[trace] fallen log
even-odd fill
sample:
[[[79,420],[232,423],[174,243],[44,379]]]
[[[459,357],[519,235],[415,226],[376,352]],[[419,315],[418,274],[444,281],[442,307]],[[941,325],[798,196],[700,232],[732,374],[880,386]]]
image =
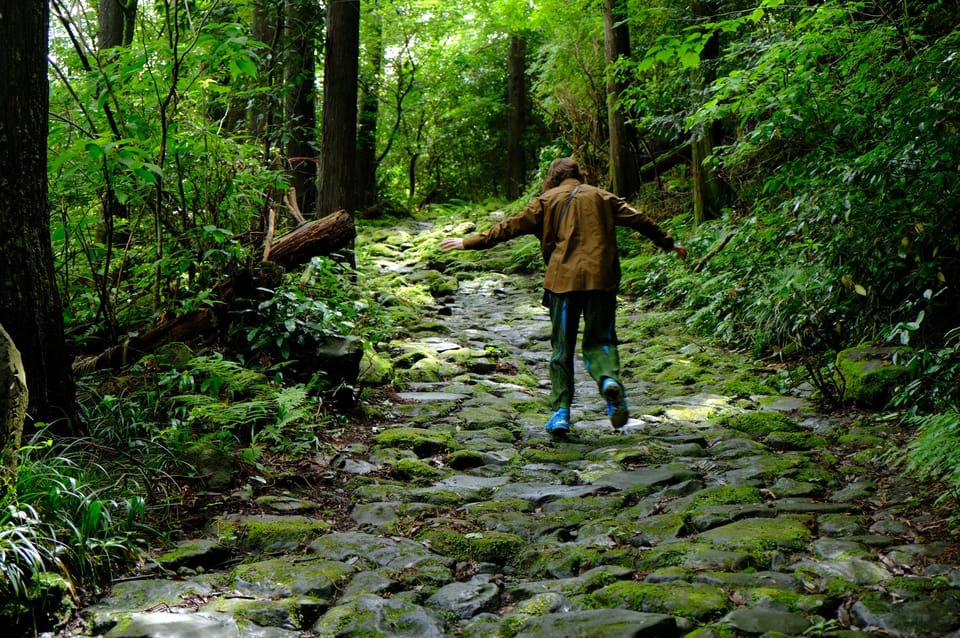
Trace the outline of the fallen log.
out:
[[[295,229],[269,242],[265,248],[263,261],[270,261],[288,269],[308,263],[312,257],[331,254],[348,247],[355,237],[356,231],[353,216],[344,210],[342,210],[317,220],[303,224]]]
[[[146,355],[157,351],[161,345],[168,343],[183,342],[194,342],[199,338],[215,334],[220,323],[218,313],[212,308],[208,307],[192,311],[168,321],[162,323],[144,335],[132,336],[96,355],[77,359],[72,366],[74,376],[81,377],[96,370],[107,369],[119,369],[135,362]]]
[[[179,342],[189,343],[215,337],[224,328],[236,298],[255,288],[248,279],[257,276],[247,271],[243,276],[228,278],[216,286],[214,293],[219,302],[215,306],[204,307],[163,322],[144,334],[131,337],[95,355],[78,359],[72,367],[77,377],[101,369],[118,369],[136,361],[145,355],[156,352],[163,344]],[[318,220],[302,224],[295,229],[273,240],[268,233],[262,261],[287,270],[306,263],[313,257],[328,255],[349,247],[356,234],[353,216],[342,210]]]
[[[669,169],[679,164],[691,162],[690,146],[689,142],[682,145],[659,155],[651,161],[641,166],[639,170],[642,180],[646,181],[655,180],[659,181],[660,174],[664,171]]]

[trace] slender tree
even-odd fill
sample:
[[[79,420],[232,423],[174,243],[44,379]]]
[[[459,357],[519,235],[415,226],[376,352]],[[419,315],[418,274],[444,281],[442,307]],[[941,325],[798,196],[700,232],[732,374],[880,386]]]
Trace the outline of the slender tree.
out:
[[[355,208],[355,183],[354,174],[356,163],[360,6],[359,0],[339,0],[328,3],[325,49],[322,128],[321,132],[322,148],[320,164],[320,180],[318,200],[318,210],[321,216],[344,209],[352,213]]]
[[[376,147],[384,53],[383,38],[383,18],[378,2],[367,14],[367,37],[364,48],[364,63],[360,73],[360,92],[357,137],[357,165],[356,174],[357,194],[356,205],[362,209],[368,211],[377,208],[379,198],[377,183],[378,160]]]
[[[629,123],[619,103],[619,96],[626,87],[622,72],[617,68],[620,61],[631,58],[630,34],[627,18],[626,0],[604,0],[604,33],[605,57],[608,68],[607,89],[607,98],[609,133],[610,190],[623,197],[632,197],[640,190],[639,147],[636,131]]]
[[[721,121],[715,120],[696,129],[691,139],[692,173],[695,223],[699,224],[707,219],[719,217],[725,200],[725,187],[714,169],[704,162],[713,154],[713,149],[721,143],[722,127]],[[700,72],[702,86],[707,87],[716,78],[713,66],[720,53],[719,37],[715,32],[706,43],[701,54]],[[690,0],[691,11],[697,19],[713,19],[717,13],[716,3],[712,0]]]
[[[316,0],[286,0],[286,33],[287,47],[284,58],[286,91],[285,100],[285,116],[287,132],[286,152],[291,186],[295,188],[300,209],[305,212],[312,212],[316,209],[317,195],[316,189],[318,153],[315,142],[316,132],[316,86],[315,77],[317,35],[321,20]]]
[[[138,0],[100,0],[98,6],[98,49],[102,50],[118,46],[130,46],[133,40]]]
[[[523,141],[526,128],[527,101],[526,78],[526,40],[518,36],[510,36],[510,52],[508,66],[508,112],[507,141],[508,150],[507,157],[507,198],[516,199],[523,194],[526,175],[525,151]]]
[[[5,230],[0,235],[0,321],[23,356],[29,392],[29,415],[36,421],[54,422],[59,430],[66,432],[71,422],[76,425],[74,387],[65,340],[60,298],[55,279],[50,234],[47,173],[47,130],[48,98],[47,66],[49,11],[47,2],[10,2],[0,12],[0,86],[6,87],[0,93],[0,222]],[[58,419],[67,416],[67,423]]]

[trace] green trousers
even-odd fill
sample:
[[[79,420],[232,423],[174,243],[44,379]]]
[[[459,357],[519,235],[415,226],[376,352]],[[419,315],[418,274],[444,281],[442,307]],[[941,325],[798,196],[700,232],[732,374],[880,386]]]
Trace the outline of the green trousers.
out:
[[[550,401],[552,410],[570,407],[574,393],[574,357],[581,316],[584,322],[582,349],[585,369],[597,383],[599,391],[604,378],[611,378],[619,382],[620,364],[615,324],[616,306],[616,293],[607,291],[578,291],[560,294],[547,291],[544,296],[544,303],[550,311],[552,327],[551,339],[552,351],[549,369],[552,388]]]

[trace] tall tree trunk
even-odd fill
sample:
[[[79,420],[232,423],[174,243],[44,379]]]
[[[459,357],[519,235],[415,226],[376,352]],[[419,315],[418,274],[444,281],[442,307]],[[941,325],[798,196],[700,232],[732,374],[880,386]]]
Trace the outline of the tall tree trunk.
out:
[[[323,106],[321,137],[322,143],[319,180],[318,209],[321,216],[342,210],[354,213],[356,191],[354,174],[356,163],[360,4],[360,0],[338,0],[327,4],[327,24],[325,48]]]
[[[264,141],[264,158],[269,158],[272,152],[272,142],[280,137],[273,128],[282,112],[282,104],[278,102],[279,94],[277,73],[282,53],[280,40],[284,22],[284,0],[255,0],[253,8],[252,30],[253,38],[266,44],[266,49],[262,52],[259,82],[261,88],[266,89],[264,93],[255,97],[250,105],[247,117],[247,128],[252,136]]]
[[[508,117],[507,136],[508,156],[507,163],[508,177],[506,194],[509,199],[517,199],[522,195],[525,187],[526,169],[525,152],[523,141],[526,128],[526,39],[513,35],[510,39],[510,51],[508,69]]]
[[[130,46],[133,40],[138,0],[99,0],[98,9],[98,49],[102,51],[109,48],[121,46],[126,47]]]
[[[376,150],[377,127],[379,115],[379,101],[382,76],[383,54],[383,20],[377,5],[371,13],[370,18],[371,26],[369,39],[366,43],[366,60],[360,75],[360,90],[357,138],[357,168],[356,172],[357,192],[356,202],[359,208],[366,210],[374,209],[379,203],[379,194],[377,184],[377,176],[378,160]]]
[[[106,186],[101,195],[101,222],[98,228],[98,240],[106,246],[102,272],[97,286],[101,304],[98,314],[102,315],[111,335],[116,338],[117,330],[110,290],[112,253],[115,240],[115,228],[118,221],[127,219],[128,215],[127,206],[121,202],[113,185],[117,176],[111,173],[105,163],[103,167]],[[98,0],[98,22],[97,45],[101,60],[101,64],[105,65],[115,57],[110,51],[119,47],[129,47],[133,42],[138,0]],[[114,137],[120,139],[119,131],[114,124]],[[104,108],[110,109],[105,103]]]
[[[29,393],[30,416],[35,420],[53,423],[58,431],[67,432],[70,425],[77,426],[74,388],[65,341],[60,296],[56,285],[49,222],[47,171],[47,135],[48,97],[47,66],[49,11],[47,2],[10,2],[0,14],[0,86],[6,87],[0,93],[0,226],[5,230],[0,235],[0,321],[25,357],[24,361]],[[73,424],[61,421],[66,416]]]
[[[316,94],[315,71],[316,60],[315,43],[321,19],[316,0],[286,0],[286,32],[288,47],[285,57],[285,116],[287,132],[286,152],[291,185],[296,191],[300,210],[310,214],[316,210],[317,196],[317,171],[318,155],[316,143]]]
[[[627,0],[604,0],[604,11],[605,57],[608,68],[607,97],[609,135],[610,190],[623,197],[633,197],[641,187],[639,147],[636,131],[628,122],[619,105],[619,96],[626,86],[615,66],[620,59],[631,57],[629,26],[627,22]]]
[[[722,142],[722,122],[716,121],[702,129],[694,131],[691,139],[692,173],[694,205],[694,223],[699,224],[708,219],[719,217],[726,200],[726,187],[713,168],[704,164],[705,160],[713,154],[713,149]],[[714,62],[719,55],[719,39],[715,32],[705,45],[701,54],[700,73],[701,84],[705,89],[715,78]],[[691,0],[691,11],[696,18],[714,18],[717,10],[714,0]]]

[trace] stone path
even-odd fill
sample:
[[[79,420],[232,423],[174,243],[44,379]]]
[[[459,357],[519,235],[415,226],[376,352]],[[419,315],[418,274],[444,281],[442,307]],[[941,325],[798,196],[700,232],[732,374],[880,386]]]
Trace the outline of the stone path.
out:
[[[549,326],[535,278],[484,271],[474,264],[508,260],[504,252],[451,262],[444,274],[408,257],[423,236],[370,231],[367,268],[397,279],[397,298],[430,290],[442,296],[411,319],[411,334],[382,350],[402,384],[397,404],[380,407],[375,444],[343,450],[319,460],[354,476],[353,530],[333,530],[309,504],[279,496],[259,502],[264,514],[217,520],[207,541],[190,543],[157,561],[168,574],[121,583],[85,615],[89,633],[108,637],[163,636],[610,637],[637,636],[960,636],[960,572],[951,546],[936,542],[944,523],[917,509],[907,483],[883,475],[882,449],[890,424],[861,415],[831,418],[819,414],[802,398],[772,394],[773,374],[685,334],[676,315],[621,312],[622,356],[633,417],[621,431],[611,429],[592,381],[580,370],[572,436],[557,442],[544,433]],[[251,553],[250,561],[227,568],[221,565],[230,545]]]

